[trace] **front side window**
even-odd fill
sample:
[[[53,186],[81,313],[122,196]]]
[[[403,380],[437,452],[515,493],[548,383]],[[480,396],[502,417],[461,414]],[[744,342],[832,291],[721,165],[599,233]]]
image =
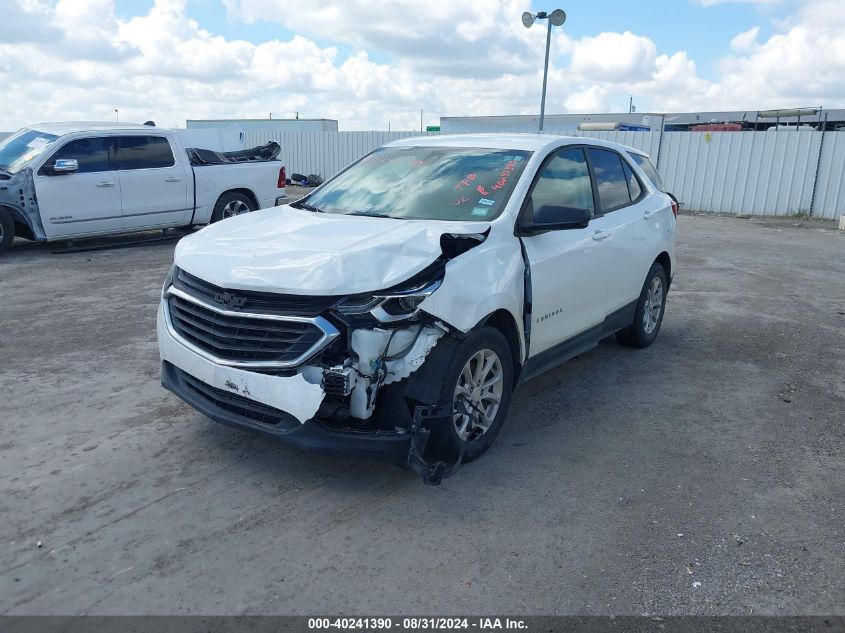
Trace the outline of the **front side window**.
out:
[[[594,213],[592,188],[589,171],[582,148],[574,148],[561,151],[554,156],[542,169],[535,184],[528,201],[529,207],[527,214],[532,218],[543,205],[561,206],[582,209],[587,209]]]
[[[630,154],[632,158],[654,184],[658,190],[665,193],[666,191],[664,184],[656,169],[649,158],[645,156],[631,152]]]
[[[119,138],[119,170],[125,170],[146,169],[171,167],[175,164],[172,150],[167,138],[152,136],[125,136]]]
[[[328,213],[398,218],[461,221],[490,221],[501,214],[531,155],[529,151],[477,148],[433,147],[386,147],[369,154],[294,206]]]
[[[110,171],[114,169],[113,162],[113,139],[109,137],[95,137],[93,138],[82,138],[70,141],[57,150],[50,158],[39,173],[49,173],[50,167],[59,159],[75,159],[78,163],[78,169],[76,173],[90,173]]]
[[[627,180],[620,157],[615,152],[592,147],[588,149],[590,161],[596,181],[596,185],[600,204],[603,211],[607,212],[629,204],[631,200]]]
[[[0,169],[12,174],[16,173],[23,169],[44,152],[58,137],[57,135],[49,134],[30,129],[24,129],[0,142]]]

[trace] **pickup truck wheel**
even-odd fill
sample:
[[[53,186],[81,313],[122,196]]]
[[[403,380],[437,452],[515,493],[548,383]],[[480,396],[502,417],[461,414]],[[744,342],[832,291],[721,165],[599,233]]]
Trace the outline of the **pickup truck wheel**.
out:
[[[210,222],[216,222],[223,219],[250,212],[255,210],[255,203],[243,194],[235,192],[230,192],[221,196],[214,208]]]
[[[15,235],[15,230],[14,223],[10,214],[6,209],[0,208],[0,254],[10,248]]]
[[[469,334],[455,350],[444,376],[440,390],[441,404],[461,400],[469,412],[455,415],[449,422],[443,421],[432,424],[427,451],[432,457],[454,462],[463,445],[464,451],[463,463],[469,462],[481,456],[492,444],[501,429],[509,407],[513,384],[513,365],[510,348],[507,341],[500,331],[491,327],[484,327]]]
[[[666,296],[668,284],[666,274],[662,264],[654,263],[651,268],[642,289],[637,305],[633,322],[626,328],[617,332],[617,338],[623,343],[634,347],[645,348],[652,344],[656,338],[661,325],[665,309]]]

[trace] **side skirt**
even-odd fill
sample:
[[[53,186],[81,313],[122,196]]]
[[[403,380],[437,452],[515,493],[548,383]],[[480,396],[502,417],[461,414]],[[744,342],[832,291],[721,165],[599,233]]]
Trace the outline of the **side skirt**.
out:
[[[607,316],[603,322],[527,360],[520,375],[520,382],[525,382],[571,359],[595,347],[601,340],[630,325],[633,321],[636,310],[637,299]]]

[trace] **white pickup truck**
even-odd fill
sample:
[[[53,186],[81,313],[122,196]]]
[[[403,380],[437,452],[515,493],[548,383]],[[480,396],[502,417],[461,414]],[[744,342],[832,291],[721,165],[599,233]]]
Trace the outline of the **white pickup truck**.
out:
[[[53,241],[163,228],[207,224],[229,216],[281,204],[285,198],[286,168],[277,158],[280,147],[275,143],[250,150],[223,153],[186,147],[177,131],[137,124],[80,122],[76,123],[44,123],[25,128],[0,142],[0,253],[9,248],[15,236],[38,241]]]

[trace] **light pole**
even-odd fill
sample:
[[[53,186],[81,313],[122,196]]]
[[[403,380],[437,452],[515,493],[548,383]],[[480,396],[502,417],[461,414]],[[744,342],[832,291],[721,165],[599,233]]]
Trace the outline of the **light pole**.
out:
[[[522,13],[522,23],[526,28],[530,28],[533,24],[535,19],[540,20],[544,19],[548,20],[548,24],[546,44],[544,69],[541,102],[539,126],[539,132],[543,132],[546,91],[549,59],[551,32],[553,26],[560,26],[566,21],[566,15],[564,11],[559,8],[549,13],[541,11],[536,14],[528,12]]]

